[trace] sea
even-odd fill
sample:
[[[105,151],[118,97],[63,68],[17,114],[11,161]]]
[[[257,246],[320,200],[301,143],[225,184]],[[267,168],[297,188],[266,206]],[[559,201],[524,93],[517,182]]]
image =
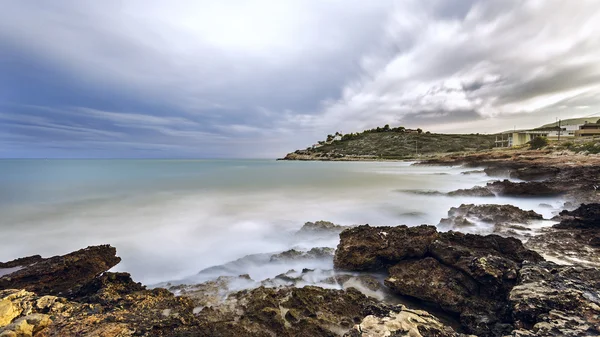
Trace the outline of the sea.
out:
[[[0,159],[0,262],[36,254],[44,256],[62,255],[90,245],[107,244],[114,245],[123,261],[111,270],[129,272],[136,281],[151,284],[188,278],[207,268],[222,265],[249,255],[275,253],[291,249],[305,250],[315,247],[336,247],[339,239],[299,238],[294,235],[307,221],[327,220],[340,225],[368,224],[375,226],[438,224],[451,208],[466,203],[512,204],[527,210],[532,209],[550,219],[563,202],[560,198],[522,199],[499,197],[494,198],[450,197],[433,193],[482,186],[494,179],[481,172],[463,174],[478,168],[431,166],[417,166],[410,162],[310,162],[263,160],[106,160]],[[254,279],[262,279],[287,270],[290,266],[283,266],[277,270],[256,266],[240,270],[240,274],[247,273]],[[466,230],[487,235],[493,229],[488,225],[482,224]],[[329,259],[321,268],[332,268],[332,263]]]

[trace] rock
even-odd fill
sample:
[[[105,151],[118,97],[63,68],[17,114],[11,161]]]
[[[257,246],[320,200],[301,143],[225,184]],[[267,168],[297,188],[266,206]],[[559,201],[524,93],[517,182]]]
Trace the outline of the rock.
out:
[[[470,333],[487,336],[502,336],[512,330],[512,320],[507,302],[508,294],[517,281],[517,272],[524,261],[540,262],[544,260],[540,255],[525,248],[519,240],[495,235],[482,236],[455,232],[439,233],[429,226],[412,227],[400,226],[396,228],[361,226],[343,232],[334,260],[336,268],[348,268],[352,270],[377,270],[388,267],[389,276],[384,283],[393,291],[401,295],[409,296],[438,305],[444,310],[459,315],[462,326]]]
[[[591,246],[595,243],[596,237],[591,237],[587,234],[584,234],[582,230],[560,230],[552,228],[542,229],[542,234],[533,236],[526,241],[525,246],[542,254],[546,259],[565,264],[577,264],[591,266],[600,267],[600,253],[597,246]]]
[[[553,226],[554,228],[563,229],[595,229],[600,230],[600,203],[595,203],[593,204],[582,204],[580,207],[573,211],[569,211],[565,210],[560,213],[562,220],[559,224]]]
[[[429,257],[417,260],[402,261],[389,269],[389,276],[385,281],[385,285],[397,293],[437,304],[447,311],[458,313],[464,311],[467,299],[472,296],[477,294],[479,290],[478,284],[468,276],[460,271],[450,267],[443,265],[434,258]]]
[[[448,213],[448,218],[442,219],[439,225],[455,228],[470,226],[476,222],[480,222],[508,226],[515,223],[520,224],[526,224],[533,220],[542,220],[543,216],[533,211],[524,211],[517,207],[510,205],[502,205],[486,204],[482,205],[466,204],[460,206],[451,208]]]
[[[462,175],[466,175],[479,174],[485,173],[485,171],[483,170],[471,170],[467,171],[461,172]]]
[[[448,337],[462,337],[467,335],[459,334],[450,327],[445,325],[436,318],[427,312],[419,310],[412,310],[404,306],[398,306],[398,312],[392,311],[384,317],[379,317],[372,315],[367,316],[358,324],[353,327],[344,337],[372,337],[403,336],[420,337],[425,336]]]
[[[308,251],[300,251],[293,249],[277,254],[272,255],[269,262],[280,262],[297,260],[308,259],[329,259],[333,258],[334,249],[327,247],[315,247]]]
[[[194,285],[181,285],[169,287],[169,290],[179,295],[184,296],[193,300],[196,310],[205,307],[215,306],[221,304],[232,292],[247,288],[253,288],[260,285],[247,275],[241,275],[236,277],[230,276],[220,276],[217,279]]]
[[[401,226],[393,227],[371,227],[367,224],[342,231],[340,235],[340,241],[334,257],[334,269],[358,271],[375,271],[384,269],[404,259],[422,257],[427,253],[429,245],[439,236],[435,227],[425,225],[414,227]]]
[[[333,290],[309,286],[301,288],[259,288],[234,294],[221,307],[204,309],[198,315],[201,321],[210,322],[203,325],[206,336],[337,336],[386,336],[375,334],[383,328],[389,336],[394,333],[399,336],[408,328],[418,331],[432,331],[442,331],[451,336],[458,336],[451,327],[446,326],[434,317],[425,312],[413,311],[403,306],[390,306],[365,296],[356,290]]]
[[[81,302],[88,303],[98,303],[106,305],[117,302],[123,297],[132,293],[142,291],[147,288],[140,283],[138,283],[133,281],[129,273],[116,273],[106,272],[91,281],[82,287],[75,293],[71,297],[71,299]]]
[[[18,288],[34,292],[40,294],[56,295],[60,294],[68,296],[79,289],[83,285],[114,266],[119,263],[121,259],[116,256],[116,248],[106,245],[101,246],[93,246],[62,256],[57,256],[40,260],[36,258],[38,262],[18,270],[8,275],[0,276],[0,289]],[[6,266],[15,262],[9,262],[5,264]]]
[[[561,172],[560,168],[552,166],[540,165],[533,165],[516,169],[510,173],[510,177],[513,178],[529,181],[536,180],[544,180],[554,178]]]
[[[302,236],[313,236],[318,235],[316,236],[329,235],[336,235],[348,227],[346,226],[336,225],[331,222],[325,221],[318,221],[314,222],[306,222],[300,230],[295,235]]]
[[[508,180],[504,180],[502,181],[497,181],[487,184],[487,188],[498,195],[508,196],[525,197],[557,196],[566,193],[564,189],[558,187],[554,184],[550,182],[512,182]]]
[[[516,328],[512,336],[587,336],[600,335],[600,270],[595,268],[588,268],[558,265],[551,262],[543,262],[541,263],[525,263],[519,273],[519,284],[512,289],[509,299],[512,307]]]
[[[457,190],[447,193],[448,196],[462,196],[483,197],[495,197],[495,194],[488,189],[489,188],[479,186],[475,186],[475,187],[468,189],[461,189]]]
[[[512,283],[516,282],[516,267],[525,261],[539,262],[544,260],[539,254],[524,247],[520,240],[512,238],[506,238],[496,235],[489,235],[485,236],[455,232],[440,233],[439,239],[432,243],[429,249],[429,254],[442,263],[462,271],[472,277],[479,283],[485,285],[489,296],[493,296],[496,291],[501,290]]]
[[[33,255],[35,256],[31,256],[17,259],[12,261],[6,262],[4,263],[0,262],[0,269],[8,268],[23,267],[31,265],[39,262],[43,260],[45,260],[39,255]]]

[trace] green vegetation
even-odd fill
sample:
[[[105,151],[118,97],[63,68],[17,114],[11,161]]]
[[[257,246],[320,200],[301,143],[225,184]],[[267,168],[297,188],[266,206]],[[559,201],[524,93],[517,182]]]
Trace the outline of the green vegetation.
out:
[[[536,137],[530,141],[530,149],[540,149],[548,145],[549,142],[547,138],[545,137]]]
[[[600,154],[600,141],[596,140],[597,141],[575,142],[565,142],[559,145],[557,149],[569,150],[577,153]]]
[[[417,154],[440,153],[487,150],[495,147],[495,135],[465,134],[438,134],[423,131],[422,129],[412,130],[401,127],[390,128],[389,124],[359,133],[340,134],[342,139],[333,141],[334,137],[327,137],[328,141],[318,143],[322,146],[306,149],[307,154],[336,157],[349,156],[362,156],[375,157],[383,159],[403,159],[413,157]]]

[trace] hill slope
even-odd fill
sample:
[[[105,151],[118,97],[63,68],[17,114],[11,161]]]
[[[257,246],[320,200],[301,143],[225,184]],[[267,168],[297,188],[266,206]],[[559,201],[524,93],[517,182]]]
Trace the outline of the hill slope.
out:
[[[482,150],[494,148],[495,135],[462,134],[435,134],[395,132],[358,133],[350,139],[342,140],[337,140],[319,147],[296,151],[287,155],[284,159],[289,160],[348,160],[391,159],[409,159],[421,154],[440,153]]]

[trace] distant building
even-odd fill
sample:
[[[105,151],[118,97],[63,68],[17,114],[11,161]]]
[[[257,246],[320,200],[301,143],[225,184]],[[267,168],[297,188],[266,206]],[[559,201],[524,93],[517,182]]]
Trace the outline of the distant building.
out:
[[[576,119],[571,119],[554,123],[548,124],[538,128],[526,130],[513,130],[500,133],[496,137],[496,147],[510,147],[523,145],[538,137],[545,137],[551,140],[560,140],[571,139],[575,137],[594,136],[592,135],[600,136],[600,119],[595,123],[589,123],[590,118],[578,118]]]
[[[600,120],[599,120],[595,123],[585,123],[579,127],[579,130],[575,131],[575,137],[591,137],[600,136]]]

